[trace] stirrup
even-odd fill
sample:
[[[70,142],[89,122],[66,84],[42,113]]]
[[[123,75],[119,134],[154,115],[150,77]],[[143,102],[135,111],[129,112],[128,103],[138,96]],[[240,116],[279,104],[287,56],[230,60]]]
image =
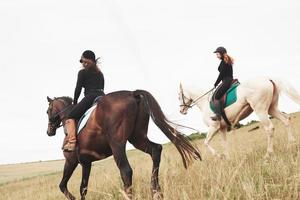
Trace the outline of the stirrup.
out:
[[[213,120],[214,121],[221,121],[221,115],[216,115],[210,118]]]

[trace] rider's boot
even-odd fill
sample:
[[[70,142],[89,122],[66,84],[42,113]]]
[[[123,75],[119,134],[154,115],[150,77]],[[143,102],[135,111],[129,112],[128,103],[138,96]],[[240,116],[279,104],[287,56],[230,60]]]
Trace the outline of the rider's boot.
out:
[[[67,137],[67,143],[63,146],[63,150],[66,151],[74,151],[76,147],[76,123],[74,119],[67,119],[65,125],[66,125]]]
[[[216,100],[215,109],[215,113],[216,115],[210,118],[214,121],[219,121],[221,120],[222,106],[222,101],[220,100]]]

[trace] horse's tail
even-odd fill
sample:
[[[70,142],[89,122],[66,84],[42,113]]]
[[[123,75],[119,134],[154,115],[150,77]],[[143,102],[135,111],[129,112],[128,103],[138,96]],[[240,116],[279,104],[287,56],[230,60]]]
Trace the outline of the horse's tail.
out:
[[[279,93],[283,93],[282,92],[292,99],[295,102],[300,105],[300,93],[288,82],[281,79],[271,79],[275,84],[275,86]]]
[[[161,109],[158,103],[155,99],[149,92],[142,90],[137,90],[133,92],[134,96],[142,102],[144,103],[144,107],[146,111],[151,117],[154,122],[169,139],[176,147],[180,154],[182,158],[185,169],[193,160],[194,159],[200,159],[201,161],[201,158],[199,150],[194,147],[187,139],[183,134],[179,132],[173,127],[169,124],[174,124],[167,119]]]

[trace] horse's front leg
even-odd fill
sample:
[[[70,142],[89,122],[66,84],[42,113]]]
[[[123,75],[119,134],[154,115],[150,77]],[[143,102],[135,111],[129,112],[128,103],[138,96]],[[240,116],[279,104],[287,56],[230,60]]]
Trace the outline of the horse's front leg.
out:
[[[271,120],[270,120],[267,112],[256,112],[257,115],[259,119],[263,126],[263,127],[267,134],[268,138],[268,143],[267,152],[264,158],[267,160],[267,159],[274,154],[273,145],[274,130],[274,126]]]
[[[80,188],[81,200],[85,200],[85,195],[86,197],[88,184],[91,168],[91,162],[86,162],[88,163],[81,163],[82,165],[82,179]]]
[[[218,130],[222,133],[221,134],[223,140],[223,144],[224,152],[225,153],[221,154],[221,158],[225,158],[228,159],[229,157],[228,145],[227,136],[227,132],[226,128],[225,128]]]
[[[70,178],[78,164],[78,163],[75,152],[66,152],[68,153],[64,153],[66,159],[64,167],[63,176],[63,177],[59,185],[59,187],[61,191],[66,197],[69,200],[75,200],[75,197],[68,191],[67,184]]]
[[[220,155],[216,153],[216,150],[209,145],[209,143],[218,131],[220,129],[213,126],[210,126],[208,132],[208,133],[204,142],[205,145],[209,150],[212,154],[212,155],[220,157]]]

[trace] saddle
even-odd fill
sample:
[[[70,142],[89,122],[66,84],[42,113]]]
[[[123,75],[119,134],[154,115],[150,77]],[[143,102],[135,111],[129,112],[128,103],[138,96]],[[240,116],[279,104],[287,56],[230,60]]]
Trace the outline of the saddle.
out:
[[[77,135],[79,135],[81,131],[85,126],[91,114],[96,107],[98,102],[101,100],[103,96],[100,96],[96,97],[91,107],[82,115],[77,124]]]
[[[231,124],[228,119],[224,111],[225,108],[236,102],[237,98],[236,91],[237,88],[240,84],[241,83],[237,80],[239,79],[233,79],[230,87],[222,97],[221,99],[222,107],[221,105],[222,110],[221,114],[223,118],[229,127]],[[210,107],[213,112],[215,112],[215,109],[217,101],[215,98],[215,96],[214,94],[210,100]]]

